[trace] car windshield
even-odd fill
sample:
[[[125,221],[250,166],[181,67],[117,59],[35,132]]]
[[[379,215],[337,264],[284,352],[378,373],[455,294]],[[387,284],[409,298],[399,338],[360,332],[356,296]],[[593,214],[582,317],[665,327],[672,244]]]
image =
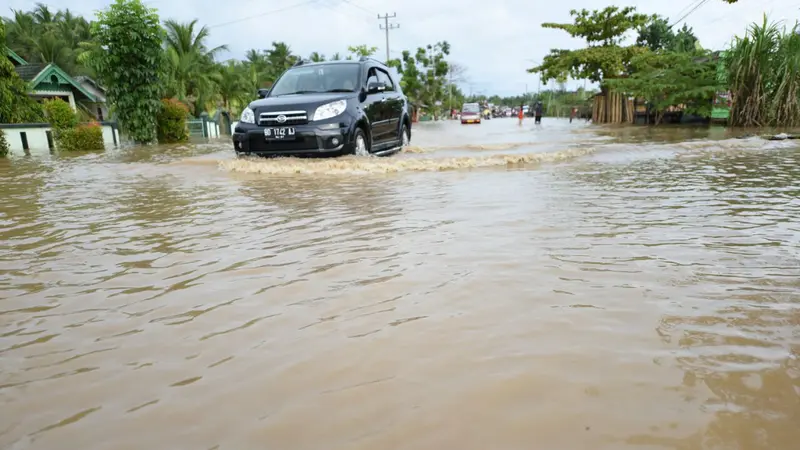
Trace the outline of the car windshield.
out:
[[[464,104],[462,108],[463,113],[464,112],[473,113],[478,113],[480,110],[478,105],[476,104]]]
[[[354,92],[358,85],[359,64],[340,63],[338,64],[330,64],[307,66],[298,66],[287,71],[276,83],[270,92],[269,97],[302,93],[337,92]]]

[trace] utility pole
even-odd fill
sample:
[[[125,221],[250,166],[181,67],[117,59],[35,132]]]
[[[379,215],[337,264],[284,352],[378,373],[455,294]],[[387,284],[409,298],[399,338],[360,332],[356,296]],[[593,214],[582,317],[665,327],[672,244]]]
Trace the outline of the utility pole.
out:
[[[400,24],[389,24],[389,19],[397,17],[395,12],[391,16],[387,13],[383,16],[377,15],[379,20],[383,19],[386,25],[379,25],[379,29],[385,30],[386,40],[386,62],[388,65],[390,58],[389,35],[389,31],[393,29],[399,28]]]
[[[452,83],[452,71],[450,66],[448,62],[449,85],[449,98],[448,107],[449,111],[447,112],[451,113],[453,108],[452,107],[453,84]]]

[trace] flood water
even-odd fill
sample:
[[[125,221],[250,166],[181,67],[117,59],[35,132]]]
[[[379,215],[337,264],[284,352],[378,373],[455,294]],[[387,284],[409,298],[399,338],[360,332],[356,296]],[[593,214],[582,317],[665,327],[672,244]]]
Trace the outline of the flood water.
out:
[[[800,143],[741,139],[723,129],[605,128],[546,118],[541,126],[501,118],[468,127],[453,122],[415,125],[410,150],[390,158],[342,158],[334,160],[235,160],[227,142],[109,151],[104,154],[18,156],[0,164],[0,449],[666,449],[797,450],[800,440]]]

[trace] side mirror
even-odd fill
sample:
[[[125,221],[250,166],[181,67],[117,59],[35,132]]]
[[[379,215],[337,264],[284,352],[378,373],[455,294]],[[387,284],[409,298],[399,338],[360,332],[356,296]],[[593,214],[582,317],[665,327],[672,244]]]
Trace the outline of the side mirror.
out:
[[[367,90],[369,94],[373,94],[380,93],[386,90],[386,86],[385,83],[378,81],[374,81],[376,82],[370,82],[368,85]]]
[[[266,98],[270,91],[270,89],[261,88],[263,89],[258,89],[258,98],[262,98],[260,99]]]

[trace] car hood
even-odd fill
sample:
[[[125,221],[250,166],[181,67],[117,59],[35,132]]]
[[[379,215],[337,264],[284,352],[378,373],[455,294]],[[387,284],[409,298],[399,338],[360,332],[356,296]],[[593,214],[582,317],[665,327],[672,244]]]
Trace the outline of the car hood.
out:
[[[258,110],[262,112],[277,111],[283,111],[291,109],[297,109],[311,111],[322,105],[333,101],[352,98],[358,95],[355,93],[321,93],[317,94],[304,94],[286,95],[275,97],[269,97],[251,102],[249,106],[253,111]]]

